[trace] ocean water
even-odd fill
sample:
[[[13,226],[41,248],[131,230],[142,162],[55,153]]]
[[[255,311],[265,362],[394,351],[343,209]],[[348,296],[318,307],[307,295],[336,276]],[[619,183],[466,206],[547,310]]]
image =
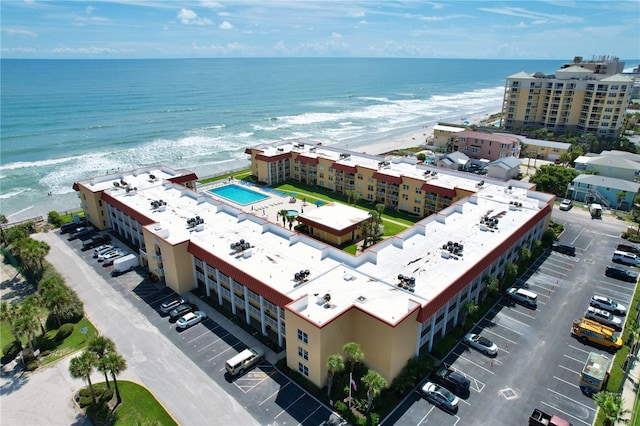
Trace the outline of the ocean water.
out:
[[[500,108],[506,76],[522,71],[554,72],[564,61],[415,59],[264,59],[81,60],[1,60],[0,181],[0,212],[13,221],[44,215],[51,210],[64,211],[78,207],[80,203],[72,188],[74,181],[119,170],[127,170],[144,165],[163,164],[176,168],[193,168],[201,178],[248,165],[245,147],[289,138],[303,138],[331,145],[354,147],[443,121],[456,122],[467,116]]]

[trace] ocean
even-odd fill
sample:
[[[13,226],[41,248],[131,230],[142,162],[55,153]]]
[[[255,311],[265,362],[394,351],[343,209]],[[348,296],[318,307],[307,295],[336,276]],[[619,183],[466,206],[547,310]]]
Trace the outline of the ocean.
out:
[[[77,209],[80,203],[72,187],[74,181],[139,166],[159,164],[196,171],[199,177],[211,176],[249,165],[244,149],[249,146],[294,138],[316,141],[326,145],[355,147],[434,124],[438,121],[458,122],[468,116],[500,109],[506,77],[519,71],[552,73],[565,61],[529,60],[390,59],[334,58],[306,59],[252,59],[82,60],[1,60],[0,181],[0,210],[11,222],[44,215],[53,210],[61,212]]]

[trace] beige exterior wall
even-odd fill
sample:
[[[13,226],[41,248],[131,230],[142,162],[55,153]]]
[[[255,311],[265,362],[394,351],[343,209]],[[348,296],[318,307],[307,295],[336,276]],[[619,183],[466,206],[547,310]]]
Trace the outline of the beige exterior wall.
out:
[[[194,289],[195,285],[192,264],[192,256],[187,252],[188,246],[188,241],[174,246],[162,239],[149,232],[147,229],[143,229],[144,238],[148,262],[149,271],[154,274],[159,278],[163,276],[166,285],[178,293],[183,294]]]
[[[407,361],[415,356],[419,327],[417,320],[418,310],[413,312],[395,327],[355,308],[351,309],[323,327],[319,328],[295,314],[287,310],[284,315],[287,326],[286,354],[288,367],[295,371],[299,371],[299,362],[308,367],[308,379],[320,388],[326,384],[327,374],[326,362],[330,355],[341,354],[347,364],[347,356],[342,349],[346,343],[354,342],[359,344],[364,355],[364,364],[381,374],[389,384],[405,365]],[[308,335],[308,344],[298,340],[298,329]],[[299,347],[307,351],[309,359],[305,360],[299,354]],[[383,346],[390,350],[379,350]]]
[[[79,196],[81,200],[81,206],[84,212],[86,219],[95,227],[99,230],[104,230],[110,228],[110,223],[107,211],[106,204],[101,201],[102,192],[94,192],[81,185],[79,187]]]

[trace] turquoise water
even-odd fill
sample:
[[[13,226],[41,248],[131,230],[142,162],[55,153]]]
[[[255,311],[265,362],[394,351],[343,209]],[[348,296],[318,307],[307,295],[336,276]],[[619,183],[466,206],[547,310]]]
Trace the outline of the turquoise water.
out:
[[[287,215],[290,216],[294,216],[294,217],[298,215],[300,213],[296,210],[288,210]]]
[[[269,198],[268,196],[257,192],[236,184],[230,184],[224,186],[212,189],[209,192],[240,205],[249,205]]]

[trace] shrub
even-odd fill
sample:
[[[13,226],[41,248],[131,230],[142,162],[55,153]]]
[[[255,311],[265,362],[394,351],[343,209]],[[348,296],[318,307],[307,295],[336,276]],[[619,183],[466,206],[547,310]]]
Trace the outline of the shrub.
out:
[[[48,217],[47,221],[56,227],[60,226],[62,223],[62,219],[60,215],[57,211],[51,211],[48,213]]]
[[[39,366],[38,361],[34,360],[30,360],[32,361],[27,362],[25,366],[26,370],[32,372],[30,371],[35,371],[38,367]]]
[[[3,354],[8,360],[12,360],[16,358],[21,350],[22,350],[22,346],[20,342],[16,340],[13,341],[4,346],[3,350]]]
[[[91,395],[90,394],[88,395],[81,395],[78,401],[79,406],[82,408],[86,407],[92,404],[93,403]]]
[[[74,329],[74,324],[66,323],[61,326],[56,334],[55,339],[55,341],[60,342],[67,338],[68,337],[73,333]]]
[[[110,388],[105,388],[102,392],[102,393],[98,395],[98,400],[102,402],[108,402],[113,398],[114,394],[114,389]]]

